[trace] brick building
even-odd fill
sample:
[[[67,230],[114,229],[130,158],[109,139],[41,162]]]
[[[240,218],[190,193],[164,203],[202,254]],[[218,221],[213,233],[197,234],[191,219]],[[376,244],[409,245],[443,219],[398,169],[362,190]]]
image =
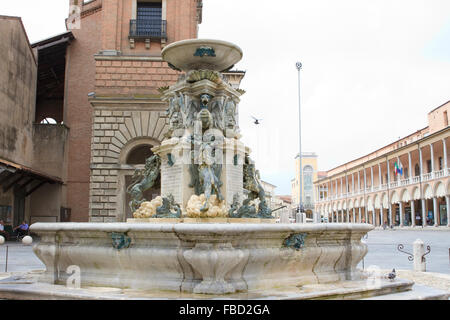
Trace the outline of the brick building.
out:
[[[28,107],[32,118],[29,125],[39,129],[45,139],[39,146],[44,148],[41,152],[42,164],[49,173],[47,180],[57,187],[58,192],[46,192],[44,187],[40,195],[40,208],[50,216],[44,221],[103,222],[125,221],[127,217],[131,217],[126,190],[136,168],[143,168],[146,158],[152,154],[150,148],[160,144],[168,127],[165,111],[167,107],[161,99],[160,89],[175,84],[180,74],[161,59],[161,51],[167,44],[184,39],[198,38],[198,25],[202,22],[202,0],[70,0],[70,12],[66,20],[67,32],[33,44],[26,43],[31,50],[35,73],[28,88],[32,93]],[[224,74],[231,85],[237,88],[246,72],[230,71]],[[144,194],[148,200],[160,194],[159,185]],[[0,54],[9,55],[7,45]],[[32,209],[21,216],[30,217]],[[51,210],[45,203],[53,203]],[[17,158],[19,164],[24,162]]]
[[[125,216],[118,214],[127,209],[124,199],[126,186],[136,167],[142,164],[151,151],[149,147],[159,144],[166,129],[165,106],[161,101],[158,88],[170,85],[176,81],[179,75],[161,60],[161,50],[167,44],[175,41],[197,37],[198,25],[201,21],[202,3],[196,0],[173,0],[151,1],[122,0],[102,0],[84,1],[70,0],[70,15],[66,22],[74,38],[66,48],[65,63],[65,89],[62,121],[70,128],[67,143],[66,173],[64,180],[66,187],[66,207],[70,209],[72,221],[99,221],[103,222],[124,221]]]

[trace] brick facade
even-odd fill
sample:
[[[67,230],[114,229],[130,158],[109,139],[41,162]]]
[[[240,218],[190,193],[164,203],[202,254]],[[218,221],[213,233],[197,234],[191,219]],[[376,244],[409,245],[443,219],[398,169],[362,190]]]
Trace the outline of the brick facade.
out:
[[[137,166],[126,164],[127,154],[140,145],[156,146],[160,144],[167,129],[165,114],[166,107],[160,98],[159,88],[171,85],[177,81],[179,73],[171,69],[161,58],[161,51],[164,46],[172,42],[197,37],[198,25],[201,19],[201,0],[162,0],[163,14],[162,19],[167,21],[167,39],[146,41],[142,39],[130,40],[130,20],[136,17],[136,0],[95,0],[84,5],[80,1],[70,0],[72,5],[81,5],[81,29],[73,31],[75,39],[68,52],[68,82],[67,105],[65,121],[70,128],[68,165],[67,166],[67,205],[72,211],[72,221],[111,222],[126,220],[127,211],[126,190],[128,178],[132,176]]]
[[[97,57],[96,66],[95,85],[96,89],[95,91],[97,95],[112,95],[145,94],[159,94],[157,89],[173,83],[178,79],[178,73],[167,66],[167,63],[160,61],[113,60],[101,60]]]

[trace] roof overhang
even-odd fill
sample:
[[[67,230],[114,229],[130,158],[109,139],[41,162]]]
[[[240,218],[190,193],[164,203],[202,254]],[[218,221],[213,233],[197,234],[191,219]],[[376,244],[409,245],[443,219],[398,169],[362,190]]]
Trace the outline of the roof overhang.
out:
[[[20,189],[24,190],[25,196],[28,196],[45,184],[64,184],[60,178],[51,176],[46,174],[24,166],[5,160],[0,158],[0,185],[1,191],[6,192],[12,189],[15,190]]]

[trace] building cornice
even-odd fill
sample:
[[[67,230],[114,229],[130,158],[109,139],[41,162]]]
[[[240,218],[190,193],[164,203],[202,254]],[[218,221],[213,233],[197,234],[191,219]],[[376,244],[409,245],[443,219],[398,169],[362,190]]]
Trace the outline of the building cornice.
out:
[[[450,131],[450,126],[447,127],[431,134],[427,136],[391,151],[389,151],[381,155],[362,163],[362,164],[347,168],[347,165],[354,161],[357,161],[369,156],[374,153],[382,149],[382,148],[365,156],[356,159],[334,168],[326,172],[334,170],[340,167],[346,167],[340,172],[317,180],[313,182],[314,184],[323,182],[328,180],[332,180],[340,177],[352,172],[357,171],[357,167],[363,169],[371,166],[366,165],[374,162],[382,162],[378,160],[384,160],[389,159],[395,154],[399,152],[405,151],[413,146],[421,146],[421,144],[429,144],[423,142],[427,141],[432,140],[441,134]],[[402,139],[397,141],[404,140]]]

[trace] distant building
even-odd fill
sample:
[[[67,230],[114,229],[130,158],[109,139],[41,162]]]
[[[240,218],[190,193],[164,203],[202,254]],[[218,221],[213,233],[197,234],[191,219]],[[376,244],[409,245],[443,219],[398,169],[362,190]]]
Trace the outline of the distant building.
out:
[[[303,173],[302,178],[302,197],[303,205],[305,209],[307,217],[312,219],[313,213],[315,200],[315,196],[314,192],[313,183],[319,177],[319,173],[317,169],[317,160],[318,156],[313,152],[302,152],[302,169]],[[298,154],[295,159],[295,177],[291,180],[292,200],[292,205],[295,209],[299,206],[300,198],[300,187],[299,183],[300,171],[300,159]]]
[[[291,200],[291,196],[280,196],[275,194],[276,186],[265,181],[261,180],[262,185],[264,189],[266,196],[266,200],[268,205],[272,210],[276,210],[273,214],[274,218],[279,218],[281,213],[287,211],[291,218],[296,216],[292,212]],[[285,206],[285,208],[280,209],[280,208]]]
[[[276,186],[265,181],[261,180],[261,183],[263,188],[265,192],[266,198],[267,203],[271,209],[274,209],[274,205],[275,193]]]
[[[448,167],[448,140],[450,133],[448,114],[450,110],[450,101],[428,112],[428,126],[366,155],[348,162],[328,171],[325,178],[317,178],[314,183],[317,197],[316,210],[326,217],[329,222],[364,222],[379,226],[450,226],[450,212],[449,208],[450,200],[450,173]]]

